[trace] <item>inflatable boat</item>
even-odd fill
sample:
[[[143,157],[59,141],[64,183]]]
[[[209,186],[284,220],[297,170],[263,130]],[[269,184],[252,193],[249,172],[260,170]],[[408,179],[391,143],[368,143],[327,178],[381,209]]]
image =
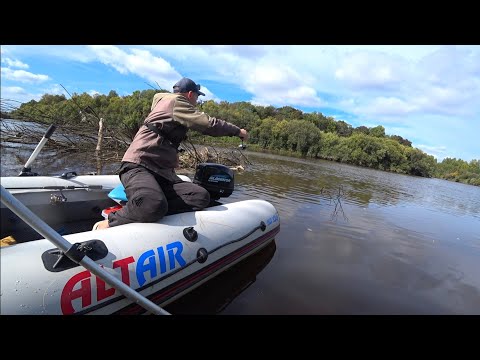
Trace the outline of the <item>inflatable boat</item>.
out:
[[[64,314],[137,314],[148,313],[148,307],[142,306],[142,301],[136,301],[136,296],[160,307],[168,305],[271,243],[280,229],[280,219],[277,211],[271,203],[258,199],[226,203],[221,203],[221,198],[230,196],[234,187],[234,173],[223,165],[206,163],[198,166],[193,180],[181,175],[184,181],[193,181],[208,189],[213,200],[210,206],[203,210],[169,215],[154,223],[133,223],[91,232],[93,224],[109,211],[113,211],[127,202],[118,175],[78,175],[72,172],[56,176],[30,176],[2,177],[1,236],[6,245],[1,247],[1,314]],[[45,235],[43,225],[72,247],[64,251]],[[17,201],[34,214],[35,222],[30,221],[27,210],[23,211]],[[96,266],[95,271],[81,265],[91,263]],[[116,283],[123,286],[110,286]]]

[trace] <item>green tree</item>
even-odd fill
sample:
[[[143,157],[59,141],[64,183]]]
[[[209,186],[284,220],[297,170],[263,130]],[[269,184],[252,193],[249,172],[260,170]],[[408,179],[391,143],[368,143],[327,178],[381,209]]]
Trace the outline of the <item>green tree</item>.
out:
[[[284,120],[282,119],[291,120],[298,120],[303,119],[303,112],[290,106],[283,106],[285,107],[278,108],[275,116],[277,119]]]
[[[369,128],[365,126],[359,126],[354,129],[354,133],[358,132],[361,133],[368,135],[369,133]]]
[[[412,144],[408,139],[404,139],[404,138],[398,135],[391,135],[390,138],[405,146],[412,147]]]
[[[377,137],[385,137],[385,129],[383,126],[379,125],[378,126],[370,128],[369,130],[369,134],[372,136]]]

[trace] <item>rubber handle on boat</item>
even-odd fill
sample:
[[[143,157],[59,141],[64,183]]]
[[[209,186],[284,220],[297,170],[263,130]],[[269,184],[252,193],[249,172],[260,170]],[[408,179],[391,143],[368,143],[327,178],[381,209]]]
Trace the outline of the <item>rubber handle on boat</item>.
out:
[[[45,138],[49,139],[53,133],[55,131],[56,127],[55,125],[51,124],[47,130],[44,136]]]

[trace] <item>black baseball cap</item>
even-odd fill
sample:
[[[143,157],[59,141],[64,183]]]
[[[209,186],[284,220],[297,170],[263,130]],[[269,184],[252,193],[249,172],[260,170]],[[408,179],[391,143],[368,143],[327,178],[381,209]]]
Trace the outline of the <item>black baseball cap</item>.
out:
[[[185,93],[189,91],[191,91],[195,92],[199,95],[205,96],[205,94],[199,90],[201,88],[199,84],[198,85],[192,80],[188,78],[183,78],[177,82],[173,87],[173,92],[176,93]]]

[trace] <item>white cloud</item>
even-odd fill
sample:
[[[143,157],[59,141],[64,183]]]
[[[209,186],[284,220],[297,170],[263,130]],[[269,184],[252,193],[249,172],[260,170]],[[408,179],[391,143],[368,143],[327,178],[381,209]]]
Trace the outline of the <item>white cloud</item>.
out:
[[[58,84],[52,84],[52,85],[46,88],[42,89],[42,92],[46,94],[60,95],[64,94],[67,98],[67,95],[64,89]]]
[[[149,51],[132,48],[129,53],[115,46],[90,46],[97,56],[99,61],[112,67],[122,74],[132,73],[154,83],[157,83],[165,89],[170,89],[172,85],[182,77],[169,63],[162,58],[152,55]]]
[[[113,46],[89,46],[97,54],[99,61],[107,65],[111,66],[116,70],[122,74],[126,74],[130,73],[145,79],[150,82],[155,88],[157,84],[162,88],[171,91],[173,84],[185,76],[181,74],[165,60],[161,57],[153,55],[150,51],[136,48],[125,50],[121,48]],[[212,99],[219,100],[215,95],[211,93],[208,87],[202,85],[202,91],[206,95],[201,99],[206,100]]]
[[[403,122],[405,115],[411,113],[417,109],[417,107],[401,99],[394,97],[377,97],[379,98],[374,98],[366,105],[362,105],[355,107],[351,108],[353,112],[369,117],[380,117],[385,116],[387,121],[399,121]],[[403,120],[398,118],[399,116],[403,116]],[[392,120],[391,116],[395,117]]]
[[[16,60],[9,58],[2,58],[1,62],[6,64],[8,68],[9,67],[15,67],[20,68],[27,69],[29,68],[28,64],[26,64],[20,61],[21,60]]]
[[[293,47],[288,46],[284,47],[253,45],[235,45],[179,46],[172,47],[171,46],[148,46],[152,52],[158,52],[169,58],[185,62],[186,73],[193,79],[200,78],[210,81],[220,82],[236,86],[247,92],[252,94],[252,102],[279,106],[290,105],[320,106],[325,103],[317,94],[314,86],[318,85],[316,77],[293,62],[289,62],[288,58],[305,59],[309,57],[296,57]],[[315,50],[312,46],[309,50]]]
[[[382,53],[361,51],[346,55],[342,58],[340,66],[335,71],[335,77],[349,87],[355,90],[358,89],[367,90],[372,89],[385,91],[400,86],[400,81],[404,78],[407,66],[406,61]]]
[[[60,86],[56,84],[46,88],[40,88],[33,92],[30,90],[17,86],[1,86],[1,95],[2,101],[6,101],[10,103],[15,107],[20,106],[20,104],[24,102],[28,102],[32,100],[39,101],[44,94],[48,94],[65,95],[64,89]]]
[[[35,74],[22,70],[13,70],[9,68],[1,67],[1,75],[4,80],[9,80],[16,81],[24,83],[38,83],[46,81],[50,79],[47,75],[39,74]]]
[[[94,61],[96,57],[95,53],[90,50],[86,45],[62,45],[58,46],[46,45],[6,45],[2,47],[2,53],[4,52],[12,57],[20,58],[27,55],[31,57],[52,57],[57,58],[63,61],[68,60],[82,62],[82,63]]]
[[[11,107],[16,107],[20,106],[22,102],[27,102],[33,99],[38,101],[44,93],[36,93],[34,94],[28,91],[21,87],[17,86],[1,86],[1,94],[2,102],[6,101],[10,104],[8,107],[13,106]],[[3,102],[2,105],[3,107]]]
[[[445,146],[430,146],[422,144],[418,144],[416,147],[428,154],[433,156],[438,160],[436,161],[441,161],[445,158],[450,156],[447,155],[447,147]]]
[[[256,95],[251,101],[254,103],[268,104],[278,106],[292,105],[309,106],[320,106],[326,104],[317,95],[316,90],[311,86],[305,84],[301,75],[291,67],[278,63],[267,62],[267,63],[260,62],[256,65],[252,64],[249,65],[249,70],[243,69],[244,73],[242,83],[243,87],[251,93]]]
[[[25,92],[26,91],[22,88],[17,86],[8,87],[8,86],[6,87],[2,87],[2,93],[5,92],[12,94],[24,94]]]
[[[334,106],[350,112],[361,118],[369,118],[374,117],[380,122],[404,124],[418,121],[426,116],[446,116],[475,119],[480,116],[480,77],[480,47],[428,47],[428,51],[419,56],[411,56],[374,52],[350,53],[347,59],[340,56],[340,66],[336,71],[336,76],[341,79],[346,89],[331,89],[337,94],[343,94]]]

